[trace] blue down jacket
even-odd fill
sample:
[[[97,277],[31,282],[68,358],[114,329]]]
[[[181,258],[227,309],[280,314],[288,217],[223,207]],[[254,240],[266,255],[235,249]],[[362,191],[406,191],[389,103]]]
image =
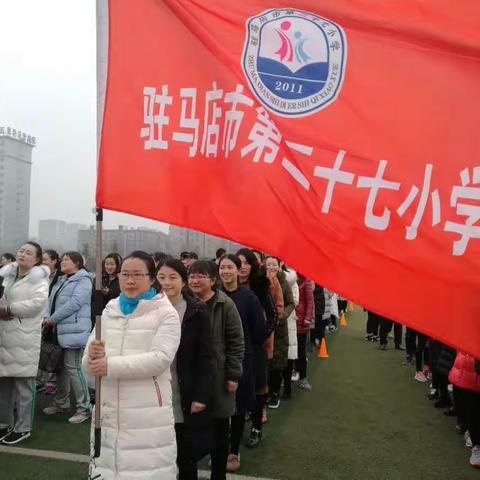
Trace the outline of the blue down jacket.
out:
[[[49,303],[49,316],[57,327],[58,340],[61,347],[71,349],[81,348],[85,347],[91,331],[91,310],[92,278],[86,270],[82,269],[70,277],[64,276],[55,286],[50,296]]]

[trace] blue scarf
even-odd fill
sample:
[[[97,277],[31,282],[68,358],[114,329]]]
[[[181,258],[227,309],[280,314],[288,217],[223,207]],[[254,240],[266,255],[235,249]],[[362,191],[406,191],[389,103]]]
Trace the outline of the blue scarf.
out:
[[[128,297],[121,293],[119,297],[119,303],[121,311],[124,315],[128,315],[134,312],[138,305],[141,300],[151,300],[157,295],[157,291],[152,287],[147,291],[142,293],[137,296],[132,298]]]

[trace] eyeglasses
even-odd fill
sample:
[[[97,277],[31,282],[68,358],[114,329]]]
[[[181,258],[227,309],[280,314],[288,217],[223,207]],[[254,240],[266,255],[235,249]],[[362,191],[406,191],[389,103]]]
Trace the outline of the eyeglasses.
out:
[[[192,280],[204,280],[211,277],[209,275],[197,274],[191,274],[190,276],[189,274],[189,279]]]
[[[131,278],[136,281],[140,280],[144,277],[150,275],[147,273],[142,273],[136,272],[134,273],[120,272],[120,275],[122,279],[126,280],[129,278]]]

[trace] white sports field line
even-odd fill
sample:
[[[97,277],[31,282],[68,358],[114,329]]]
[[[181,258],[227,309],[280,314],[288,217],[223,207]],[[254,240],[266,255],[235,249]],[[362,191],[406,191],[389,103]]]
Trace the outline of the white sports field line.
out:
[[[0,454],[2,453],[38,457],[52,459],[77,462],[82,463],[89,463],[89,457],[90,456],[63,452],[16,447],[0,446]],[[227,478],[230,480],[274,480],[266,478],[247,476],[232,474],[227,474]],[[199,472],[199,478],[204,479],[210,479],[210,472],[201,470]]]

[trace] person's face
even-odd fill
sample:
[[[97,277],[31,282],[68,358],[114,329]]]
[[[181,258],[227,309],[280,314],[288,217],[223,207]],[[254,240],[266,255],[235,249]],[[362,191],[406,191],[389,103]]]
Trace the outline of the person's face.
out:
[[[189,266],[189,261],[190,259],[186,257],[184,258],[182,258],[181,261],[186,268],[190,267]]]
[[[167,266],[162,266],[157,274],[157,279],[161,285],[162,289],[170,300],[177,299],[181,294],[183,288],[185,284],[182,278],[179,273],[175,270]]]
[[[46,253],[44,253],[43,256],[42,261],[43,265],[47,266],[50,270],[50,272],[54,272],[56,268],[56,262],[50,258],[50,256]]]
[[[246,257],[242,255],[238,255],[241,262],[241,268],[239,271],[240,279],[243,283],[244,282],[248,281],[251,271],[251,266],[247,261]]]
[[[186,261],[186,267],[189,268],[190,268],[190,266],[197,260],[193,258],[187,258]]]
[[[117,270],[117,266],[115,260],[112,258],[107,258],[105,261],[104,265],[105,271],[108,275],[113,275],[115,274]]]
[[[16,261],[19,267],[26,269],[31,269],[38,261],[36,248],[29,244],[23,244],[17,252],[16,257]]]
[[[1,256],[0,259],[0,267],[2,267],[12,262],[11,261],[11,260],[3,256]]]
[[[61,270],[63,274],[70,275],[76,273],[79,269],[78,265],[67,255],[64,255],[61,260]]]
[[[202,298],[212,291],[215,282],[212,278],[207,275],[198,273],[194,273],[189,275],[188,280],[189,286],[190,288],[196,296]]]
[[[126,297],[133,298],[149,290],[153,282],[148,273],[146,265],[142,260],[135,258],[130,258],[123,262],[119,277],[120,290]]]
[[[278,262],[275,258],[270,257],[266,259],[265,267],[266,267],[267,272],[272,273],[276,275],[278,272],[280,268],[280,266]]]
[[[221,262],[219,266],[219,272],[221,280],[224,285],[230,285],[235,284],[238,280],[239,271],[237,267],[233,261],[225,257]]]

